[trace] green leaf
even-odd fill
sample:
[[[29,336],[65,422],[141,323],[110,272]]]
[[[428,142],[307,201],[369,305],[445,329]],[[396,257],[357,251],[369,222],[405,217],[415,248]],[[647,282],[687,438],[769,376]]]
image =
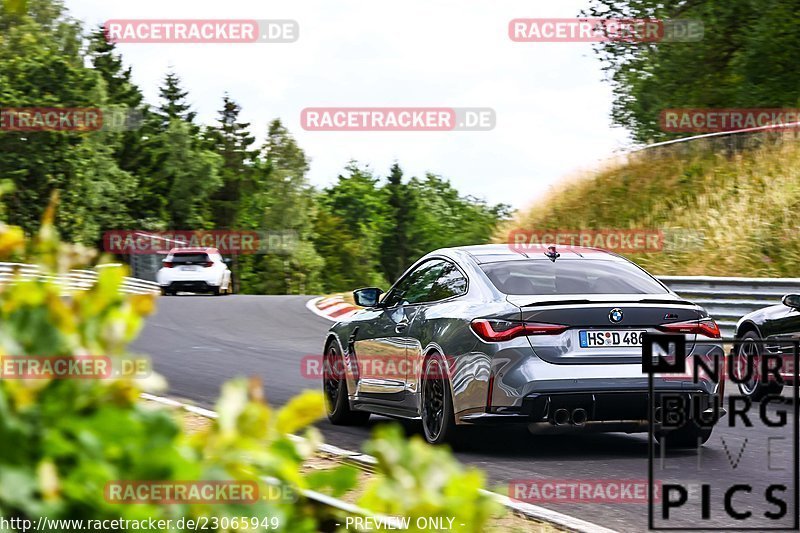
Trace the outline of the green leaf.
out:
[[[356,486],[359,474],[359,470],[352,466],[344,464],[330,469],[318,470],[312,472],[306,476],[309,488],[313,490],[322,491],[329,488],[329,493],[335,497],[341,496]]]

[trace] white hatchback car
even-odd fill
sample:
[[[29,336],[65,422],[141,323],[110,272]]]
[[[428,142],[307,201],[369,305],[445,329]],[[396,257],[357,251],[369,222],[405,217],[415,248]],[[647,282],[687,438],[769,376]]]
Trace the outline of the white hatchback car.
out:
[[[156,278],[163,295],[175,295],[178,291],[193,292],[209,292],[215,295],[224,294],[232,294],[233,290],[231,272],[227,264],[229,260],[223,259],[217,248],[173,248],[162,262],[163,266],[158,272]]]

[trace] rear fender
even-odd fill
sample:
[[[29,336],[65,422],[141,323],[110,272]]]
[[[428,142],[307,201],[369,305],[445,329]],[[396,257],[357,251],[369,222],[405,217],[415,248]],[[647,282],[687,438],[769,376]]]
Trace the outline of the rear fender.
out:
[[[453,409],[456,416],[465,411],[474,412],[481,412],[485,411],[491,371],[491,357],[485,353],[477,352],[471,352],[454,356],[444,355],[445,351],[437,343],[431,343],[422,351],[423,355],[415,365],[416,375],[414,380],[409,385],[415,396],[415,405],[417,412],[421,413],[421,388],[425,362],[427,358],[436,353],[444,357],[446,377],[453,404]]]

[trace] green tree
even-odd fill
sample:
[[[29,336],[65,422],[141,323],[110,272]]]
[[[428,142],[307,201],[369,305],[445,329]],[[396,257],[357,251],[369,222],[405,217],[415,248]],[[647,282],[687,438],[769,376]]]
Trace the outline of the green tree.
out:
[[[211,149],[222,157],[223,164],[220,172],[222,185],[211,197],[212,217],[217,228],[233,228],[237,220],[244,193],[254,193],[252,183],[255,161],[255,151],[249,149],[255,141],[249,130],[250,124],[238,121],[241,107],[226,94],[223,98],[223,107],[219,113],[218,125],[208,129],[205,136]]]
[[[150,229],[155,229],[164,225],[158,210],[153,208],[161,204],[153,195],[151,180],[152,169],[148,163],[151,161],[147,141],[158,133],[150,107],[145,104],[142,92],[132,81],[132,68],[125,66],[115,44],[106,40],[102,25],[89,36],[89,58],[94,69],[103,79],[110,104],[108,109],[128,118],[126,128],[119,134],[120,140],[113,147],[113,156],[120,168],[134,176],[137,189],[135,194],[131,194],[128,203],[134,226]]]
[[[143,96],[140,90],[132,81],[132,67],[125,67],[121,56],[117,53],[116,44],[107,40],[102,25],[89,36],[89,55],[93,67],[102,77],[106,85],[106,90],[109,100],[117,104],[124,104],[133,109],[140,108],[143,104]]]
[[[146,229],[191,229],[210,228],[213,224],[210,197],[223,184],[219,173],[223,163],[222,158],[210,150],[199,135],[199,128],[191,122],[195,116],[186,102],[188,93],[180,88],[180,81],[174,73],[169,72],[159,92],[162,100],[155,113],[148,115],[142,128],[143,151],[146,156],[139,166],[141,177],[139,197],[143,209],[138,214]]]
[[[334,185],[325,189],[320,196],[319,214],[316,222],[314,243],[324,258],[326,266],[322,276],[327,290],[348,290],[360,285],[387,285],[380,264],[380,249],[387,222],[386,196],[379,184],[379,180],[367,168],[361,168],[353,161],[347,166],[347,175],[340,175]]]
[[[270,170],[267,176],[266,185],[268,201],[263,222],[266,229],[293,229],[305,232],[309,228],[312,197],[306,175],[309,169],[309,164],[306,155],[280,121],[276,119],[270,123],[266,140],[261,151],[262,158]]]
[[[144,115],[150,111],[145,104],[141,90],[131,81],[132,71],[131,67],[126,67],[116,49],[116,44],[106,40],[102,25],[92,33],[89,39],[89,55],[93,68],[103,79],[109,103],[120,107],[120,111],[131,117],[130,129],[124,131],[121,142],[114,149],[114,154],[121,169],[134,173],[139,169],[144,159],[143,151],[142,132],[136,127],[141,125]]]
[[[460,194],[446,179],[430,174],[423,179],[413,178],[404,185],[399,164],[393,165],[385,185],[367,169],[361,168],[352,161],[345,175],[339,175],[337,183],[321,192],[315,228],[314,244],[326,263],[322,275],[326,291],[344,291],[367,285],[386,286],[397,279],[407,267],[420,257],[437,248],[490,242],[498,223],[509,216],[509,207],[502,204],[492,206],[481,200]]]
[[[505,204],[489,205],[484,201],[470,196],[463,196],[445,179],[432,174],[427,174],[424,179],[413,178],[408,185],[412,196],[418,199],[413,203],[410,237],[412,257],[417,258],[437,248],[489,243],[498,223],[510,216],[510,208]]]
[[[704,32],[701,40],[692,42],[657,42],[649,43],[612,41],[596,45],[597,52],[614,92],[612,119],[614,123],[626,127],[637,141],[661,140],[684,135],[662,131],[659,119],[662,110],[674,108],[797,107],[800,94],[800,74],[791,67],[797,55],[800,39],[800,13],[795,0],[673,0],[666,2],[654,0],[592,0],[591,7],[584,12],[586,16],[631,19],[653,18],[668,21],[675,19],[691,19],[703,22]]]
[[[159,95],[162,101],[158,108],[157,112],[161,119],[162,127],[167,128],[173,119],[179,119],[189,123],[193,123],[197,113],[191,110],[191,106],[187,100],[188,92],[182,88],[180,77],[172,70],[166,74],[163,84],[159,90]]]
[[[314,192],[308,182],[306,175],[309,167],[306,155],[279,119],[270,123],[266,140],[260,151],[260,158],[254,170],[253,190],[247,194],[247,198],[241,208],[240,221],[247,227],[260,230],[265,237],[271,236],[289,244],[276,250],[268,249],[262,255],[239,258],[242,288],[249,292],[289,294],[305,294],[317,292],[322,288],[320,274],[324,263],[311,242],[315,209]]]
[[[324,268],[321,274],[324,289],[328,292],[349,291],[362,286],[379,286],[385,288],[389,285],[380,271],[374,258],[375,251],[369,247],[365,239],[354,231],[341,216],[332,212],[330,206],[323,203],[318,210],[314,228],[315,232],[314,245],[317,251],[324,261]]]
[[[109,132],[41,131],[2,131],[0,135],[0,167],[4,177],[14,183],[14,191],[3,197],[7,219],[30,233],[36,230],[52,191],[57,189],[63,192],[58,222],[64,235],[74,242],[95,243],[100,230],[126,226],[130,220],[127,204],[131,190],[135,188],[135,179],[116,164],[113,151],[120,142],[120,136]],[[31,0],[26,6],[14,5],[15,9],[7,10],[8,3],[0,6],[0,98],[4,108],[23,107],[67,107],[94,108],[107,106],[109,102],[105,84],[98,73],[84,66],[81,26],[65,14],[62,3],[49,0]]]
[[[386,231],[381,244],[381,265],[386,279],[391,281],[397,279],[414,260],[411,256],[411,249],[409,241],[409,234],[413,223],[412,216],[415,198],[411,193],[408,186],[402,182],[403,172],[397,162],[391,167],[387,182],[384,188],[387,199],[387,218],[392,222],[386,225]]]
[[[219,172],[222,165],[222,158],[213,152],[193,146],[195,140],[190,131],[190,125],[181,120],[173,119],[170,123],[168,130],[162,135],[162,146],[166,147],[163,156],[163,165],[155,177],[170,186],[166,192],[167,210],[170,217],[170,227],[177,229],[190,229],[209,228],[212,222],[209,198],[221,184]]]
[[[364,445],[378,460],[368,483],[361,486],[357,470],[347,464],[308,473],[308,464],[323,442],[318,429],[309,426],[325,414],[323,393],[305,390],[276,411],[263,401],[264,390],[258,379],[238,379],[225,383],[215,407],[217,415],[209,425],[191,430],[178,414],[142,401],[141,392],[157,393],[167,387],[162,377],[152,373],[147,380],[115,371],[107,379],[17,379],[12,375],[0,379],[0,516],[27,522],[45,519],[85,521],[91,530],[111,520],[162,521],[182,517],[197,522],[210,517],[227,519],[219,530],[276,530],[300,533],[331,530],[331,524],[344,522],[345,513],[308,496],[312,491],[337,498],[357,487],[356,497],[370,512],[412,517],[412,530],[415,517],[452,517],[467,532],[485,531],[490,517],[498,515],[499,505],[483,488],[486,480],[480,470],[463,468],[446,448],[427,446],[419,436],[408,440],[400,427],[383,427]],[[154,294],[123,294],[124,268],[105,265],[90,289],[66,293],[54,276],[70,268],[87,267],[88,250],[59,244],[49,208],[35,246],[27,246],[20,228],[0,224],[0,260],[16,259],[28,249],[39,251],[21,259],[39,264],[47,275],[36,279],[9,278],[0,294],[0,347],[32,363],[44,354],[58,357],[70,365],[91,354],[100,354],[116,367],[132,359],[127,347],[144,325],[146,316],[155,310]],[[206,480],[242,482],[256,486],[255,494],[287,494],[295,497],[261,497],[245,506],[235,502],[196,503],[151,501],[140,505],[115,505],[108,500],[108,485],[155,478],[166,484]]]

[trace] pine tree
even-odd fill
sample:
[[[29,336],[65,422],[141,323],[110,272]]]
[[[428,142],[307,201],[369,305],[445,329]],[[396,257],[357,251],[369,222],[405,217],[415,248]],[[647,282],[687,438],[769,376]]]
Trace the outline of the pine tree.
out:
[[[93,68],[102,78],[105,83],[109,104],[109,109],[118,113],[118,117],[126,117],[127,125],[125,130],[120,133],[120,141],[113,146],[113,156],[120,168],[128,172],[134,176],[138,192],[130,201],[131,212],[137,219],[136,226],[147,227],[153,224],[147,220],[155,217],[156,213],[152,208],[156,203],[150,194],[149,177],[151,173],[147,165],[150,159],[144,139],[155,133],[152,128],[148,128],[146,119],[150,114],[148,107],[144,102],[142,91],[132,81],[131,68],[125,66],[115,44],[106,39],[104,27],[100,26],[90,35],[88,53]]]
[[[184,189],[187,178],[184,174],[184,169],[208,160],[209,151],[205,149],[199,134],[201,129],[192,122],[196,116],[187,101],[188,91],[182,90],[180,78],[170,70],[159,90],[161,104],[151,113],[147,113],[140,133],[145,157],[138,168],[142,177],[141,191],[136,200],[137,215],[144,229],[190,229],[202,221],[202,228],[211,223],[207,205],[198,211],[199,206],[193,203],[191,208],[184,206],[185,201],[177,197],[176,191]],[[201,165],[206,176],[213,176],[213,186],[207,190],[203,188],[203,194],[211,194],[219,187],[219,180],[216,169],[208,171],[207,166]]]
[[[169,71],[165,77],[164,84],[159,90],[159,94],[162,102],[158,109],[158,114],[162,120],[162,125],[165,129],[169,126],[169,122],[174,119],[179,119],[187,122],[193,124],[196,115],[187,101],[188,91],[184,91],[181,87],[181,80],[174,71]]]
[[[223,161],[221,172],[222,185],[211,198],[213,220],[218,228],[232,228],[238,219],[239,209],[243,195],[255,193],[253,179],[255,151],[250,150],[250,146],[255,142],[255,138],[249,132],[250,123],[239,122],[241,107],[226,94],[223,98],[223,107],[219,113],[218,125],[205,131],[209,148],[221,156]]]
[[[106,90],[109,101],[118,104],[124,104],[134,109],[142,107],[143,96],[138,87],[131,80],[131,67],[125,68],[121,57],[117,52],[115,43],[109,42],[106,38],[104,29],[101,25],[90,35],[89,52],[93,68],[101,75],[106,83]]]
[[[402,182],[403,172],[397,162],[391,167],[387,183],[384,189],[388,196],[387,231],[381,244],[381,265],[385,276],[390,282],[396,280],[412,262],[409,246],[409,229],[413,212],[413,198],[407,185]]]

